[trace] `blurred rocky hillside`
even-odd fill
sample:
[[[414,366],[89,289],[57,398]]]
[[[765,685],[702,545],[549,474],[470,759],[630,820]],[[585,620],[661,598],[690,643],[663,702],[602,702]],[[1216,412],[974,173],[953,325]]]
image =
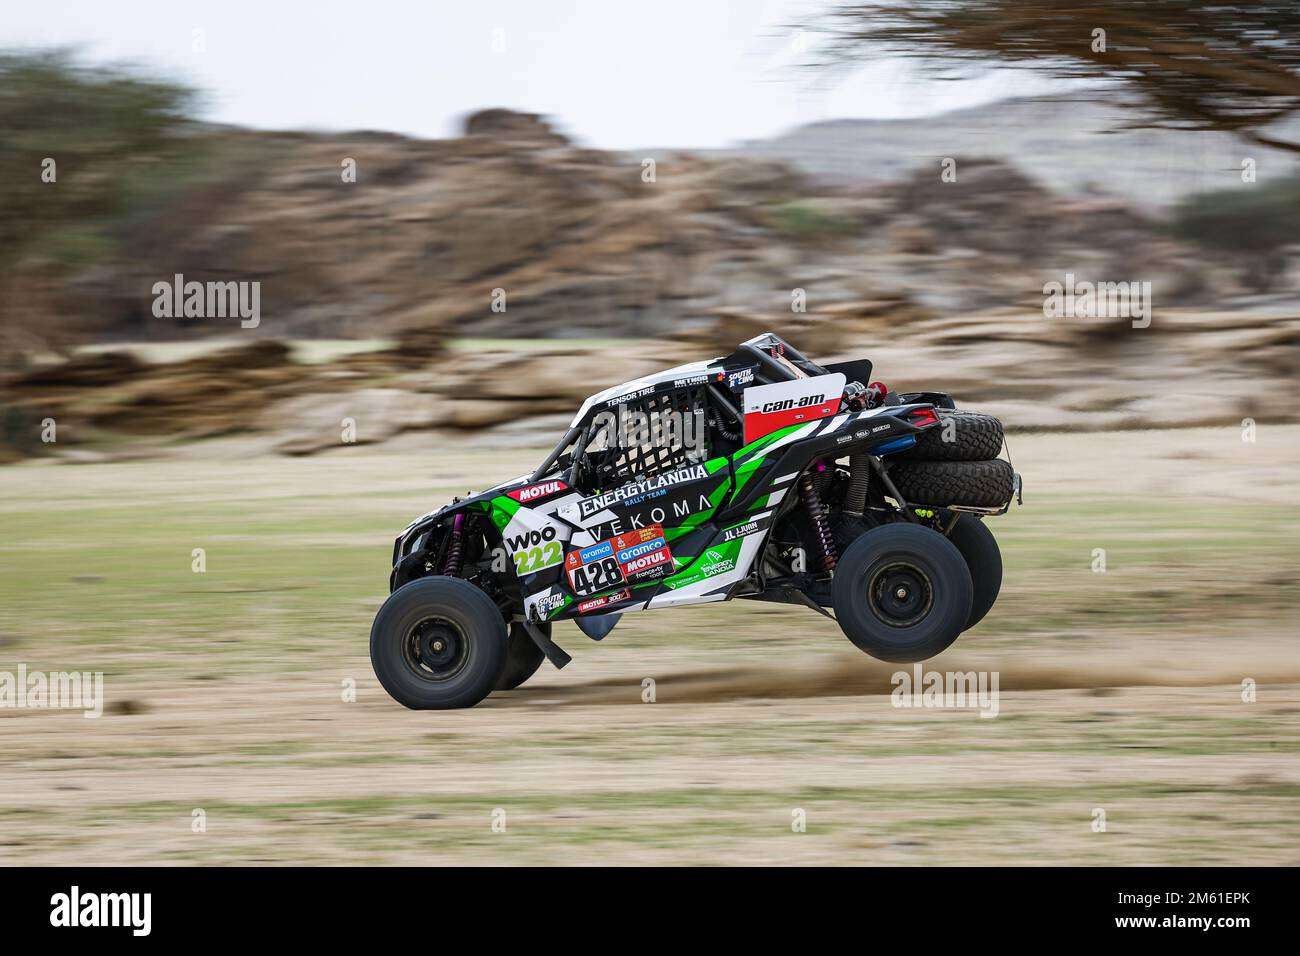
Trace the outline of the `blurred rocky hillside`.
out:
[[[13,350],[0,396],[9,456],[53,452],[36,439],[42,419],[58,420],[60,453],[161,454],[187,439],[242,436],[264,450],[303,454],[338,447],[341,419],[356,419],[359,442],[398,440],[411,433],[521,428],[535,445],[553,440],[531,424],[556,425],[586,395],[643,371],[722,353],[759,330],[776,329],[817,357],[866,354],[892,387],[938,387],[1004,417],[1012,428],[1113,428],[1218,423],[1293,415],[1273,400],[1295,382],[1300,335],[1300,274],[1292,248],[1273,249],[1263,269],[1259,249],[1178,239],[1167,224],[1114,199],[1056,194],[1004,161],[962,161],[956,183],[927,167],[884,184],[827,185],[774,160],[664,152],[646,158],[580,148],[537,116],[490,110],[470,117],[459,139],[422,141],[375,133],[328,136],[217,130],[202,166],[116,224],[113,250],[43,297],[23,298],[9,320],[31,330],[57,317],[75,317],[76,334],[63,345],[98,343],[96,351]],[[1080,280],[1151,282],[1152,327],[1134,330],[1128,321],[1045,318],[1043,285],[1071,275]],[[242,331],[237,318],[155,318],[151,288],[179,273],[187,280],[261,283],[261,325]],[[148,362],[132,349],[140,343],[210,336],[235,340],[229,347],[171,362]],[[293,343],[322,339],[382,340],[379,348],[307,364]],[[549,349],[519,349],[518,340],[553,340]],[[339,175],[348,160],[355,161],[356,183]]]
[[[471,117],[459,139],[425,141],[380,134],[317,136],[210,130],[211,144],[187,173],[112,222],[112,248],[46,298],[34,298],[10,320],[31,328],[67,315],[93,341],[161,340],[233,333],[237,323],[223,319],[154,317],[152,285],[181,273],[187,281],[258,281],[261,285],[261,335],[284,338],[372,338],[407,333],[517,337],[660,336],[704,323],[721,309],[788,314],[793,288],[806,289],[810,310],[868,298],[941,312],[1036,305],[1044,282],[1069,272],[1098,279],[1152,281],[1161,306],[1214,305],[1261,290],[1251,270],[1252,254],[1215,253],[1169,239],[1161,224],[1114,200],[1057,195],[1008,163],[962,160],[956,183],[941,183],[938,168],[918,170],[887,184],[857,188],[817,185],[781,162],[667,152],[645,158],[585,149],[571,143],[536,116],[490,110]],[[354,160],[357,182],[343,182],[342,165]],[[495,289],[504,290],[506,311],[492,310]],[[655,159],[654,182],[645,181],[644,158]]]

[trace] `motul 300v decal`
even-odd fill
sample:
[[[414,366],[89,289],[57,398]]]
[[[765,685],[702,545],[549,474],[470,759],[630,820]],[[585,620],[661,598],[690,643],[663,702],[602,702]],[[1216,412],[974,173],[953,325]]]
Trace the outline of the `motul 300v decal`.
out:
[[[630,598],[630,594],[626,588],[618,592],[601,596],[578,604],[576,610],[580,614],[602,609],[611,605]]]
[[[846,379],[842,372],[808,378],[750,387],[744,391],[744,442],[747,444],[781,428],[835,415],[840,406]]]

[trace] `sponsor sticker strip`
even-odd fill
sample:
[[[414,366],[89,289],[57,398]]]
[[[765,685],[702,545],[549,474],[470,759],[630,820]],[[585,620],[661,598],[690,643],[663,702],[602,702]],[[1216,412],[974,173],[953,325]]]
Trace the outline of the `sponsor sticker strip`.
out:
[[[672,569],[672,557],[661,525],[655,525],[625,533],[583,548],[570,551],[565,560],[566,571],[571,589],[579,596],[592,594],[622,585],[654,580],[667,574]]]
[[[576,609],[578,613],[586,613],[606,607],[627,599],[631,596],[627,589],[608,594],[579,603]]]
[[[578,506],[580,516],[586,518],[628,498],[634,498],[652,491],[683,483],[707,478],[709,474],[705,466],[700,464],[642,481],[628,484],[609,492],[596,496],[580,500]]]

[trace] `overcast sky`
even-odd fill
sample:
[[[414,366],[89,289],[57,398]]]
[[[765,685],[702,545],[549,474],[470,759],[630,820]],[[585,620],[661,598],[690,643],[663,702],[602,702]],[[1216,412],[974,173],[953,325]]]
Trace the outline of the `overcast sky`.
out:
[[[479,108],[503,106],[551,115],[560,128],[588,145],[606,148],[723,146],[825,118],[924,116],[1045,88],[1027,76],[1002,74],[969,83],[922,82],[907,63],[882,61],[830,85],[798,66],[816,55],[816,36],[797,37],[790,26],[824,5],[813,0],[293,0],[49,0],[25,4],[11,0],[0,20],[0,47],[79,46],[89,60],[127,60],[197,85],[208,94],[207,119],[264,128],[381,129],[434,138],[456,133],[460,116]]]

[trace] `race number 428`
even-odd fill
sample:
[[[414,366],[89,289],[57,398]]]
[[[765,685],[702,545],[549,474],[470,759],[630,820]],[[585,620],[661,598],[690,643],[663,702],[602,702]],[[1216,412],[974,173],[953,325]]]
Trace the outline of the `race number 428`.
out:
[[[624,579],[618,561],[612,556],[599,561],[578,567],[570,570],[570,583],[575,594],[585,595],[608,589],[622,583]]]

